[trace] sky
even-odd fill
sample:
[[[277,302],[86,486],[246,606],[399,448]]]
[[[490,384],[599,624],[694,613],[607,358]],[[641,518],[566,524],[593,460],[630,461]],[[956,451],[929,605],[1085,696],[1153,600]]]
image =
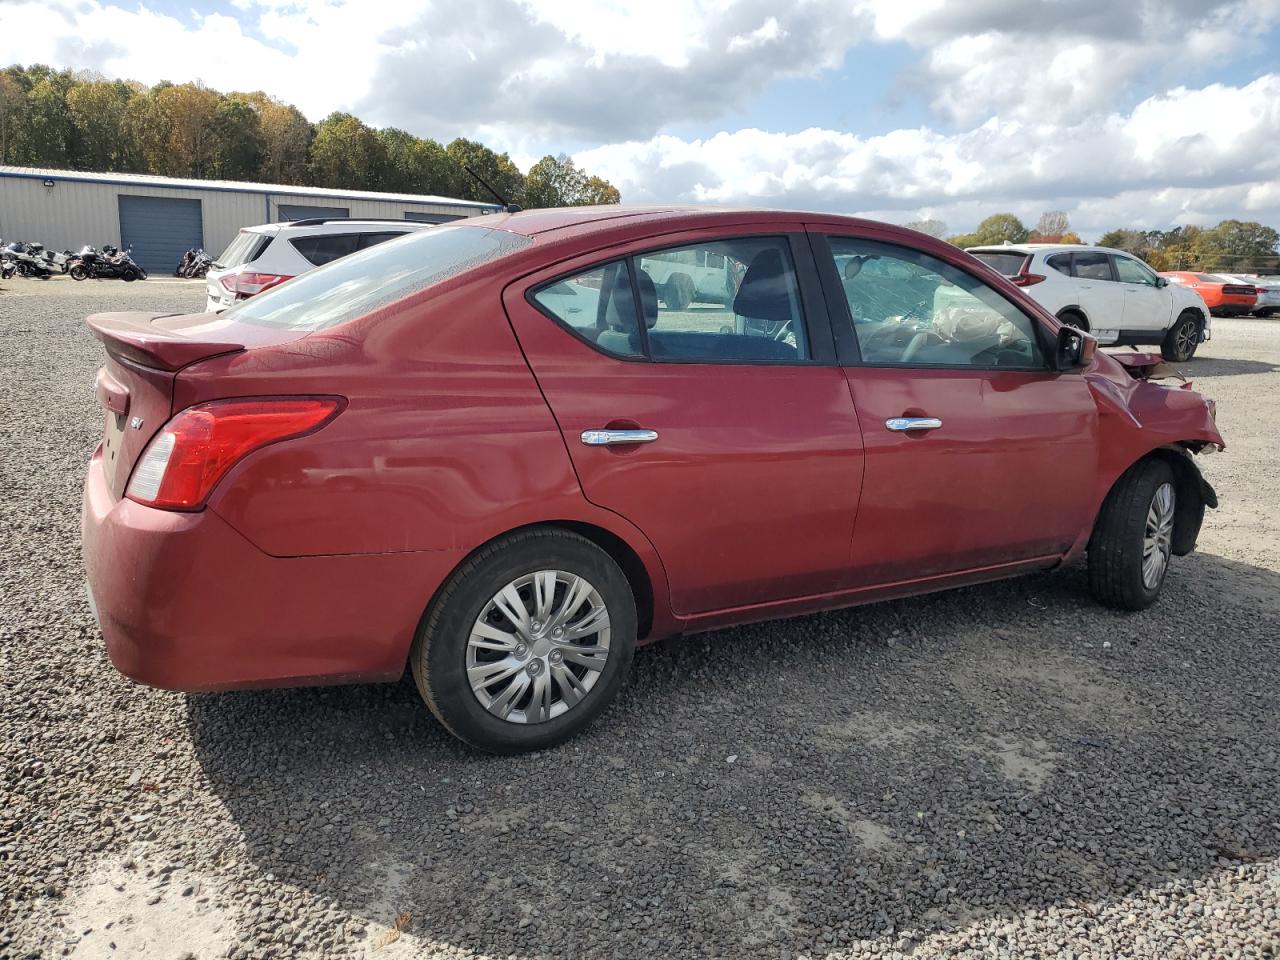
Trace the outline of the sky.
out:
[[[564,153],[616,184],[627,202],[699,202],[839,211],[895,222],[934,218],[963,233],[991,212],[1013,211],[1031,226],[1044,210],[1064,210],[1087,240],[1114,226],[1157,228],[1238,218],[1280,225],[1280,0],[790,0],[379,0],[148,0],[0,0],[0,63],[45,63],[149,82],[198,80],[223,91],[261,89],[296,105],[314,121],[337,109],[443,141],[462,135],[508,153],[524,169],[545,154]]]

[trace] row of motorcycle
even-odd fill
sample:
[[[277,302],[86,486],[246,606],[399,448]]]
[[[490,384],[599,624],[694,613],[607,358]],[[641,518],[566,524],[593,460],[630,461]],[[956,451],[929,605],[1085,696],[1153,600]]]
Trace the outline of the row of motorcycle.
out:
[[[174,273],[174,277],[193,278],[205,278],[214,261],[213,257],[200,248],[195,248],[185,251]]]
[[[67,250],[60,252],[46,250],[42,244],[17,241],[6,243],[0,238],[0,279],[8,279],[16,274],[22,277],[46,280],[55,275],[68,274],[75,280],[96,279],[121,279],[127,282],[147,278],[147,272],[132,259],[130,247],[122,251],[110,244],[104,245],[101,251],[88,244],[77,253]]]

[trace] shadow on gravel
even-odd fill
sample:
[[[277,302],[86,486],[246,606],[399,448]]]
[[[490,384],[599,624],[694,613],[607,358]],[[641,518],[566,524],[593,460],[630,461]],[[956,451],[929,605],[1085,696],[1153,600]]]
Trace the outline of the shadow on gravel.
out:
[[[1080,566],[1062,573],[658,644],[638,654],[629,690],[590,733],[559,749],[534,756],[495,759],[461,749],[432,719],[409,684],[190,697],[189,725],[204,772],[240,827],[256,866],[385,928],[401,910],[414,914],[401,948],[446,944],[488,955],[599,957],[820,955],[874,938],[906,949],[929,934],[1053,905],[1085,922],[1100,904],[1159,886],[1177,892],[1179,881],[1280,852],[1274,824],[1280,819],[1280,574],[1212,556],[1196,555],[1176,564],[1162,604],[1141,615],[1121,615],[1089,604]]]
[[[1208,357],[1197,357],[1188,362],[1176,365],[1187,378],[1193,380],[1200,377],[1241,375],[1250,374],[1258,375],[1270,373],[1280,369],[1277,365],[1264,361],[1248,359],[1232,359]]]

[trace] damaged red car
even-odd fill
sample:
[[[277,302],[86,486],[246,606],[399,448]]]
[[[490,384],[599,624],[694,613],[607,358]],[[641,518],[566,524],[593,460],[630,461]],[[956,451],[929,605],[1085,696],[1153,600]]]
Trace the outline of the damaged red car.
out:
[[[452,733],[493,752],[547,747],[585,727],[617,694],[637,645],[679,634],[910,595],[1053,568],[1087,554],[1089,588],[1100,603],[1135,611],[1157,600],[1172,558],[1192,551],[1212,493],[1191,455],[1222,446],[1213,404],[1184,384],[1159,382],[1156,357],[1112,358],[963,251],[906,229],[838,216],[730,210],[605,207],[496,214],[409,235],[317,269],[216,316],[114,313],[88,319],[107,354],[96,381],[105,435],[89,466],[82,517],[89,591],[112,662],[131,679],[185,691],[395,679],[410,669],[428,706]]]

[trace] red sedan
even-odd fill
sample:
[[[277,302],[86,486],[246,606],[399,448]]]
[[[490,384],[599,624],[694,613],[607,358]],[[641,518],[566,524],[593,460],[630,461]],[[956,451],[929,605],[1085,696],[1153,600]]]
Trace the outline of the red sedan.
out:
[[[1056,567],[1087,551],[1090,588],[1102,603],[1139,610],[1157,599],[1171,557],[1192,551],[1206,507],[1217,503],[1190,454],[1222,445],[1210,400],[1146,379],[1158,357],[1111,358],[963,251],[911,231],[863,220],[794,213],[603,207],[494,215],[410,235],[325,266],[215,316],[114,313],[88,319],[107,352],[96,382],[106,433],[88,468],[82,531],[91,598],[113,663],[127,676],[164,688],[191,690],[398,679],[408,664],[428,705],[453,733],[495,752],[547,747],[584,727],[617,693],[637,645],[671,635],[932,591]]]

